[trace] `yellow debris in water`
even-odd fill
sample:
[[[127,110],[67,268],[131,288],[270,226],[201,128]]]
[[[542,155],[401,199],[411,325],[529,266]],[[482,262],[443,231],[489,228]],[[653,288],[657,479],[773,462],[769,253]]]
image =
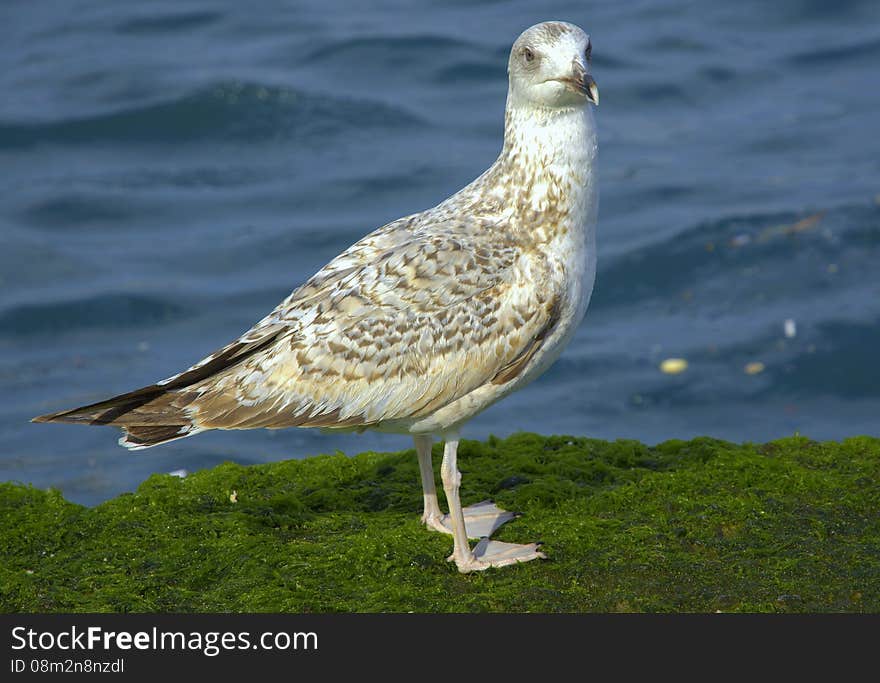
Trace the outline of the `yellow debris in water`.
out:
[[[659,367],[662,372],[666,374],[678,374],[685,371],[688,367],[688,363],[685,359],[679,358],[669,358],[662,361]]]
[[[765,365],[761,362],[751,362],[745,365],[744,372],[749,375],[755,375],[760,373],[764,371]]]

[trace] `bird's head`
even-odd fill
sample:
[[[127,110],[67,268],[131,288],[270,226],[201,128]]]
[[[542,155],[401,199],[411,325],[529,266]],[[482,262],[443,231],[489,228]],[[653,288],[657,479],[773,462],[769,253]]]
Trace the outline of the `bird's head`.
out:
[[[592,47],[589,36],[579,27],[565,22],[552,21],[538,24],[529,28],[520,35],[512,47],[508,67],[510,83],[510,96],[517,101],[548,108],[585,106],[588,101],[598,106],[599,97],[598,88],[590,73]]]

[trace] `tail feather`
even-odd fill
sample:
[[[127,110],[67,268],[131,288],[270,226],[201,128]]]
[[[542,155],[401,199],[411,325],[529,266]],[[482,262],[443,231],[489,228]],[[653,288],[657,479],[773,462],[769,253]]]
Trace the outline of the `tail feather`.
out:
[[[204,430],[190,424],[188,425],[167,425],[141,426],[129,425],[122,427],[124,434],[118,441],[119,445],[123,446],[131,450],[139,450],[194,435]]]
[[[125,432],[118,442],[129,449],[142,449],[188,436],[203,430],[197,427],[185,409],[195,395],[191,392],[168,391],[159,385],[152,385],[107,400],[73,409],[34,417],[31,422],[54,422],[117,426]]]
[[[160,382],[89,405],[34,417],[31,422],[54,422],[117,426],[125,431],[118,443],[130,449],[142,449],[192,435],[207,429],[193,422],[190,405],[199,395],[197,385],[235,366],[249,356],[267,347],[283,331],[283,327],[267,325],[259,335],[240,338],[183,372]]]
[[[81,423],[97,425],[114,424],[117,419],[130,412],[145,405],[167,393],[166,389],[157,385],[151,385],[137,390],[116,396],[106,400],[72,409],[42,415],[32,418],[30,422],[41,423],[48,422]]]

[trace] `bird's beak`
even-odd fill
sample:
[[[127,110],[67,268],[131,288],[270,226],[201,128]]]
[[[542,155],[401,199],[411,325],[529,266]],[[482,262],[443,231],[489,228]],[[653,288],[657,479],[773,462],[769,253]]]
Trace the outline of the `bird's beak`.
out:
[[[594,105],[598,106],[599,102],[599,92],[597,84],[590,74],[585,74],[585,75],[581,83],[581,90]]]
[[[599,102],[599,93],[597,84],[593,78],[580,63],[576,61],[573,65],[573,73],[570,82],[574,89],[586,96],[589,101],[598,106]]]

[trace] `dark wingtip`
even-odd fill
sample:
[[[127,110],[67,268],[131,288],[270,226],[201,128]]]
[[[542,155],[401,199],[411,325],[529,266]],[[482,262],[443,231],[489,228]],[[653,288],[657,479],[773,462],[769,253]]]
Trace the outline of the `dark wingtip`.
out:
[[[30,423],[39,423],[58,422],[75,423],[90,422],[89,417],[77,414],[80,409],[61,411],[37,416],[30,419]]]

